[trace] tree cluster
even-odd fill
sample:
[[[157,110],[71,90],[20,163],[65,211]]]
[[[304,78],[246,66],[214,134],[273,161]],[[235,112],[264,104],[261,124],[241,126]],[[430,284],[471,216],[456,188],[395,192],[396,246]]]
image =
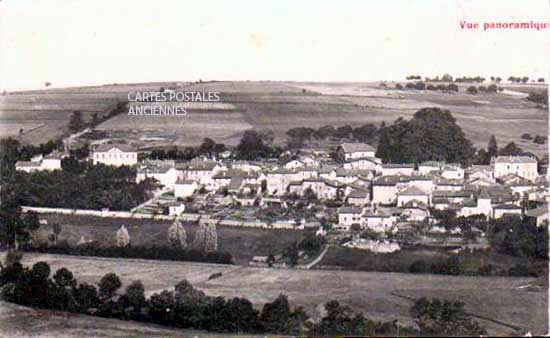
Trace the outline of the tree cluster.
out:
[[[27,245],[23,246],[24,251],[81,256],[105,257],[116,258],[131,258],[161,260],[180,261],[187,261],[222,264],[232,264],[233,260],[231,254],[219,251],[203,252],[202,250],[177,248],[166,246],[153,246],[149,247],[128,245],[121,247],[116,246],[110,247],[102,247],[93,242],[72,247],[61,241],[57,246],[43,247],[45,246],[33,246]]]
[[[274,158],[279,157],[282,152],[281,148],[272,144],[274,138],[271,132],[258,132],[254,130],[246,130],[244,133],[239,143],[236,148],[236,152],[235,157],[240,160],[248,160],[252,161],[261,159]]]
[[[508,79],[509,82],[516,83],[522,83],[524,84],[528,82],[529,81],[529,77],[525,76],[522,77],[510,76]]]
[[[470,163],[475,153],[472,144],[465,136],[462,130],[449,111],[436,108],[424,108],[416,112],[412,120],[397,119],[393,124],[381,129],[376,156],[382,159],[383,163],[419,163],[430,160],[443,161],[454,163]]]
[[[486,330],[475,321],[465,312],[463,303],[458,301],[454,302],[435,298],[431,300],[424,297],[415,302],[411,310],[411,314],[416,320],[422,334],[430,336],[434,335],[449,336],[479,336],[487,334]]]
[[[152,190],[156,189],[156,183],[151,179],[147,179],[139,183],[135,183],[135,169],[125,166],[117,167],[107,166],[100,164],[83,163],[62,161],[63,170],[57,170],[49,172],[40,171],[31,173],[18,172],[14,175],[15,189],[21,205],[78,209],[90,209],[99,210],[106,208],[113,210],[129,210],[150,198]]]
[[[530,101],[539,104],[543,106],[547,106],[548,104],[548,92],[546,91],[540,91],[535,92],[530,92],[527,98]]]
[[[291,309],[287,297],[282,294],[270,303],[266,303],[261,311],[256,310],[247,298],[226,299],[222,297],[210,297],[193,287],[187,280],[183,280],[176,285],[174,291],[164,291],[154,294],[147,299],[142,281],[133,281],[123,292],[119,292],[122,285],[120,278],[114,273],[108,273],[102,277],[97,286],[85,283],[78,283],[71,271],[65,268],[58,269],[52,277],[49,265],[44,262],[38,262],[29,269],[17,263],[2,269],[0,276],[0,293],[3,299],[22,305],[93,315],[103,317],[154,323],[179,328],[187,328],[220,332],[262,333],[267,332],[276,334],[299,335],[303,333],[303,326],[308,317],[301,307]]]
[[[349,140],[372,144],[377,142],[378,134],[378,127],[371,123],[368,123],[353,129],[350,125],[346,125],[335,128],[334,126],[330,125],[323,126],[316,129],[308,127],[298,127],[288,130],[286,134],[290,137],[289,146],[301,147],[304,142],[312,140],[323,140],[327,139],[338,140]]]

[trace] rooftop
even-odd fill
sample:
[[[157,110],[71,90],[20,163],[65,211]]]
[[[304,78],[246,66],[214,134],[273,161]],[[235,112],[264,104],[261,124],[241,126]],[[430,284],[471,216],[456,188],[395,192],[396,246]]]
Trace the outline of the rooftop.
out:
[[[351,207],[341,207],[338,211],[339,214],[361,214],[363,210],[361,208]]]
[[[398,195],[403,196],[410,196],[429,195],[422,190],[417,187],[413,186],[407,188],[402,191],[398,192]]]
[[[496,163],[537,163],[537,161],[534,157],[526,156],[499,156],[494,159],[495,164]]]
[[[136,152],[136,149],[126,144],[101,144],[93,151],[96,152],[107,152],[113,149],[118,149],[122,151],[123,152]]]
[[[343,143],[340,147],[345,153],[362,152],[376,152],[375,148],[368,144],[364,143]]]

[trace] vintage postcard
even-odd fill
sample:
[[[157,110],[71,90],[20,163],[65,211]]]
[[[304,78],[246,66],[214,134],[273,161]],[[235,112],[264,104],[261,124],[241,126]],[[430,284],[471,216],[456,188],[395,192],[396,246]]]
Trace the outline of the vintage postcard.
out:
[[[509,336],[539,336],[549,334],[548,251],[549,217],[549,162],[550,0],[536,0],[252,1],[194,0],[0,0],[0,337],[160,337]]]

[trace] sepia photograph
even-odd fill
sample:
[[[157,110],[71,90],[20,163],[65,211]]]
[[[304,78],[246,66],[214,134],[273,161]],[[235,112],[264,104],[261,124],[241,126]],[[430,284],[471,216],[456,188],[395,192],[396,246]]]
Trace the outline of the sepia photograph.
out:
[[[366,337],[549,336],[549,164],[550,0],[404,0],[382,1],[341,0],[267,1],[187,0],[0,0],[0,337]]]

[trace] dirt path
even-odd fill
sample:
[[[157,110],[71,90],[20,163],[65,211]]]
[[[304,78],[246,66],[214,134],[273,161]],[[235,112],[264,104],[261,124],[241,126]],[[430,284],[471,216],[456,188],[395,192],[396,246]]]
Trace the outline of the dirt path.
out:
[[[325,247],[318,257],[314,260],[308,264],[306,265],[306,269],[310,269],[320,262],[328,250],[330,246],[331,245],[326,245]]]

